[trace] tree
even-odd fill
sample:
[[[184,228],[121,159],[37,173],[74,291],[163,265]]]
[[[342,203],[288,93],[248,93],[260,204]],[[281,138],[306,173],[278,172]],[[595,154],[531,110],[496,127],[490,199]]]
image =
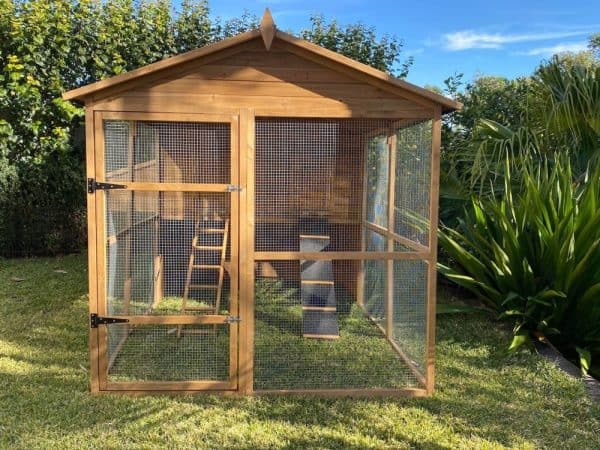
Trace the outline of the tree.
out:
[[[401,63],[399,58],[403,45],[402,41],[393,36],[385,35],[378,39],[375,29],[360,23],[340,26],[336,20],[328,22],[320,15],[314,15],[310,18],[311,28],[302,30],[300,34],[302,38],[321,46],[398,77],[406,77],[414,59],[409,57]],[[401,67],[396,67],[399,62]]]

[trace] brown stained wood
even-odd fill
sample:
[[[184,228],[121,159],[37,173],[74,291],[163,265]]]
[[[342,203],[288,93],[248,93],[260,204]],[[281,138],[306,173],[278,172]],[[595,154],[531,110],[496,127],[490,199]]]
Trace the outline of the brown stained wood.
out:
[[[254,350],[254,250],[255,174],[255,128],[254,111],[249,109],[240,110],[239,135],[239,162],[240,184],[244,189],[239,195],[240,226],[239,269],[239,286],[240,316],[242,320],[240,324],[239,357],[239,393],[250,394],[253,390]]]
[[[254,252],[254,259],[257,261],[282,260],[309,260],[313,261],[320,260],[379,260],[383,259],[388,260],[422,260],[428,258],[430,254],[429,251],[425,252],[375,252],[369,251],[365,252],[355,251],[350,251],[346,252],[342,251],[313,252],[278,251],[268,252]]]
[[[183,80],[220,80],[262,82],[281,82],[290,83],[307,82],[305,83],[334,84],[338,83],[345,84],[350,84],[357,83],[357,80],[351,78],[327,68],[315,64],[314,67],[292,68],[278,64],[277,66],[271,67],[262,66],[256,67],[249,65],[241,65],[223,60],[214,63],[201,66],[195,71],[178,79]],[[365,83],[359,83],[366,86]]]
[[[132,91],[126,95],[110,100],[99,102],[95,108],[107,111],[119,111],[142,112],[151,110],[163,113],[209,113],[234,114],[241,108],[255,109],[256,115],[265,116],[343,118],[397,118],[402,117],[418,119],[432,117],[430,112],[406,100],[390,98],[375,99],[369,98],[349,98],[341,100],[322,97],[290,97],[210,94],[195,95],[148,93],[141,91]]]
[[[305,338],[314,339],[331,340],[335,340],[340,338],[340,336],[338,335],[333,335],[313,334],[306,334],[306,333],[302,335]]]
[[[153,278],[154,284],[154,288],[153,301],[152,308],[156,308],[162,300],[163,296],[163,279],[164,275],[163,268],[163,256],[159,254],[154,257],[154,274]]]
[[[436,106],[432,128],[431,180],[430,195],[430,215],[429,246],[431,250],[431,255],[428,262],[428,274],[426,324],[427,347],[426,364],[426,377],[427,383],[426,387],[429,394],[433,394],[434,388],[435,364],[435,337],[436,315],[437,265],[437,242],[438,220],[439,190],[440,162],[441,132],[441,108]]]
[[[209,314],[197,315],[189,315],[176,314],[172,315],[155,315],[111,315],[111,317],[123,318],[129,320],[128,325],[191,325],[208,324],[225,325],[227,324],[226,320],[228,316],[224,315]]]
[[[275,35],[276,29],[275,24],[269,8],[266,8],[262,19],[259,28],[266,50],[269,51],[271,47]]]
[[[396,135],[391,128],[388,132],[389,162],[388,191],[387,231],[392,233],[395,229],[395,191],[396,169]],[[386,274],[386,301],[385,306],[386,324],[385,328],[388,339],[393,340],[394,320],[394,260],[388,260]],[[387,239],[387,248],[388,252],[394,252],[395,241],[388,232]]]
[[[218,42],[214,44],[196,49],[191,51],[162,60],[111,78],[94,83],[69,91],[63,94],[63,99],[68,100],[83,99],[88,96],[99,91],[130,81],[136,80],[153,73],[173,68],[177,66],[223,50],[254,39],[260,35],[259,30],[252,30]]]
[[[98,313],[97,272],[96,213],[95,194],[87,194],[88,242],[88,266],[89,314]],[[94,118],[94,114],[91,109],[86,107],[85,118],[86,148],[86,174],[88,178],[92,178],[96,177],[95,168]],[[94,393],[99,392],[98,371],[98,329],[89,328],[89,335],[90,391]]]
[[[230,255],[230,261],[228,262],[223,260],[223,265],[228,274],[230,281],[230,294],[229,307],[230,311],[233,316],[240,316],[239,299],[239,273],[240,217],[240,194],[235,192],[230,195],[230,216],[231,218],[229,227]],[[231,182],[235,185],[240,185],[240,131],[239,114],[231,116],[230,170]],[[229,350],[230,358],[230,383],[234,384],[237,389],[239,377],[239,354],[240,326],[237,322],[230,326],[230,346]]]
[[[182,78],[141,90],[134,90],[123,94],[123,97],[146,95],[170,95],[175,94],[198,95],[216,94],[223,95],[243,95],[261,97],[300,97],[329,98],[341,101],[348,99],[349,103],[357,99],[389,99],[389,94],[368,84],[359,82],[335,83],[298,82],[269,81],[206,80]]]
[[[140,112],[114,111],[102,111],[103,120],[115,120],[138,121],[154,121],[167,122],[171,121],[182,122],[198,122],[223,123],[232,121],[231,115],[225,114],[213,114],[200,112],[198,113],[183,113],[179,112],[175,113],[153,112],[144,111]],[[135,166],[136,168],[152,162],[152,161],[145,163],[141,163]],[[123,171],[128,169],[119,169]]]
[[[349,397],[360,398],[389,397],[424,397],[428,395],[426,389],[408,388],[389,389],[381,388],[373,389],[309,389],[287,390],[260,390],[254,391],[254,394],[259,396],[292,395],[333,398]]]
[[[321,64],[327,65],[344,73],[362,78],[391,92],[408,98],[427,107],[436,104],[445,107],[445,112],[461,108],[462,104],[453,100],[389,75],[376,69],[314,44],[278,30],[276,34],[277,44],[286,43],[282,47]]]
[[[371,222],[365,221],[363,224],[366,228],[377,233],[390,238],[407,247],[417,252],[422,253],[430,253],[430,249],[427,247],[421,244],[399,235],[391,231],[389,231],[385,228]]]
[[[96,271],[97,293],[97,313],[100,315],[107,315],[106,292],[106,257],[105,214],[106,192],[101,190],[97,190],[92,194],[95,202],[96,248]],[[101,180],[105,180],[105,164],[104,141],[103,124],[102,113],[96,111],[93,118],[94,124],[94,162],[96,179]],[[99,390],[105,389],[107,380],[108,366],[107,335],[106,327],[97,327],[98,378]]]
[[[178,391],[197,390],[208,391],[231,390],[237,388],[229,381],[167,381],[163,382],[143,381],[137,382],[111,382],[107,383],[106,390],[111,391]]]

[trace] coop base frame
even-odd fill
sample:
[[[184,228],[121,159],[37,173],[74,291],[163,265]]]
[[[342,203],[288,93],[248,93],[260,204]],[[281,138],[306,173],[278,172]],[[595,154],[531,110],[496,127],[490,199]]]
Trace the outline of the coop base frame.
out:
[[[90,328],[90,358],[91,392],[95,394],[109,393],[135,395],[176,394],[263,395],[303,395],[329,397],[422,397],[432,394],[434,389],[434,361],[437,241],[435,226],[429,228],[429,247],[416,245],[413,252],[369,252],[365,251],[308,253],[304,252],[254,252],[254,205],[255,185],[254,174],[255,116],[252,108],[240,109],[238,114],[225,116],[232,125],[232,159],[240,179],[231,181],[241,189],[226,189],[239,201],[239,252],[235,269],[239,276],[236,289],[239,293],[239,310],[235,315],[242,318],[241,322],[229,325],[236,335],[236,371],[230,374],[235,384],[224,382],[151,382],[107,383],[100,387],[98,374],[107,367],[102,364],[97,343],[102,337],[102,328]],[[254,263],[268,260],[297,260],[302,259],[378,260],[412,259],[425,261],[428,265],[426,341],[427,351],[425,374],[419,374],[420,388],[278,389],[257,390],[253,388],[254,306]],[[87,177],[103,182],[102,173],[97,167],[103,161],[98,156],[98,147],[102,142],[102,120],[107,118],[123,120],[191,121],[225,120],[223,115],[160,113],[138,113],[115,111],[98,111],[91,105],[86,107]],[[101,212],[97,190],[88,191],[87,201],[89,249],[90,314],[105,314],[98,307],[100,301],[98,288],[103,279],[95,250],[102,238],[96,221]],[[441,108],[437,105],[433,111],[430,206],[430,219],[432,224],[437,224],[437,204],[439,177],[440,122]],[[378,225],[363,220],[362,228],[371,230],[385,237],[392,243],[414,246],[414,243]],[[213,186],[180,184],[169,187],[175,189],[198,191],[217,189]],[[412,371],[418,373],[400,347],[388,339],[391,346]],[[386,336],[385,329],[372,318],[381,333]],[[393,196],[393,186],[389,192]]]

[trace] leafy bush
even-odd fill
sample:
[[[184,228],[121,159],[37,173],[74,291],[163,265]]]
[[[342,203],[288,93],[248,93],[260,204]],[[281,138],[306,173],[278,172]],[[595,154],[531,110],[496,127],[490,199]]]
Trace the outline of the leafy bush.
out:
[[[600,358],[600,251],[600,167],[589,173],[579,184],[574,184],[569,161],[551,163],[547,160],[541,164],[529,160],[522,172],[521,190],[516,194],[512,194],[509,165],[507,161],[504,194],[500,199],[492,196],[487,199],[474,198],[456,230],[443,226],[439,234],[439,243],[455,263],[452,267],[440,264],[439,269],[449,279],[472,292],[484,303],[500,313],[500,317],[513,323],[514,338],[511,348],[515,348],[529,341],[531,333],[548,335],[565,351],[579,354],[583,368],[589,367],[591,357]]]

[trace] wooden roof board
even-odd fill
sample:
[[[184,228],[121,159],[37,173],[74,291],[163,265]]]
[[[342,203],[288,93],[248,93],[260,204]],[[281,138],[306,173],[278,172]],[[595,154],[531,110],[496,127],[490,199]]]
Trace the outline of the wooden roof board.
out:
[[[203,60],[224,50],[234,48],[254,39],[263,38],[267,52],[271,47],[271,40],[278,40],[283,47],[292,52],[351,77],[356,78],[384,89],[394,95],[407,98],[421,104],[441,105],[443,112],[449,112],[463,107],[460,103],[390,75],[337,53],[275,29],[274,24],[267,27],[262,23],[262,28],[252,30],[207,46],[203,47],[153,63],[137,69],[63,93],[64,100],[74,100],[85,101],[91,98],[95,100],[102,98],[105,90],[107,96],[114,92],[114,88],[120,85],[126,84],[134,89],[136,82],[143,83],[150,77],[162,73],[166,79],[171,71],[176,73],[179,66],[192,62],[202,64]],[[272,37],[265,38],[265,29],[269,33],[274,32]]]

